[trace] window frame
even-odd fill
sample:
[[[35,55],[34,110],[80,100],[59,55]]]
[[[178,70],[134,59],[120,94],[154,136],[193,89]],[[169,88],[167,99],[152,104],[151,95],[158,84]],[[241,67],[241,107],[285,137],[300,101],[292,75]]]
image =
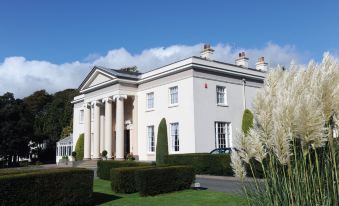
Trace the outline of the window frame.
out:
[[[154,92],[150,92],[146,93],[146,111],[149,111],[154,110]],[[152,95],[152,107],[149,107],[149,100],[150,100],[149,96]]]
[[[154,125],[149,125],[146,127],[147,143],[147,152],[152,154],[155,153],[156,146],[155,135],[155,130]],[[152,143],[150,140],[150,133],[149,129],[152,128],[153,132],[152,130],[152,135],[153,145],[151,145]]]
[[[215,133],[215,148],[230,148],[233,146],[232,143],[232,129],[231,122],[215,121],[214,125]],[[223,128],[224,132],[222,134],[224,135],[224,139],[222,142],[219,137],[220,133],[219,132],[221,127],[219,127],[219,124],[223,124],[225,127]]]
[[[170,107],[177,106],[179,103],[179,99],[178,86],[171,86],[173,87],[169,87],[168,91],[169,97],[169,105]],[[173,101],[173,103],[172,103],[172,97],[174,97],[174,95],[173,94],[177,94],[176,95],[176,102]],[[171,94],[173,93],[171,93],[172,89],[175,89],[176,87],[176,91],[175,93]],[[175,98],[173,98],[173,99],[175,100]]]
[[[224,86],[216,85],[216,99],[217,105],[223,106],[227,106],[228,105],[227,90],[226,86]],[[220,98],[219,99],[219,94],[223,94],[223,102],[219,102]],[[221,92],[217,89],[220,89],[218,88],[223,89],[223,92]]]
[[[179,122],[172,122],[174,123],[170,123],[170,129],[171,145],[171,151],[174,152],[180,152],[180,137]],[[173,132],[173,126],[176,126],[176,132],[174,135]]]
[[[79,115],[79,123],[82,124],[84,123],[84,110],[82,110],[84,109],[80,110]]]

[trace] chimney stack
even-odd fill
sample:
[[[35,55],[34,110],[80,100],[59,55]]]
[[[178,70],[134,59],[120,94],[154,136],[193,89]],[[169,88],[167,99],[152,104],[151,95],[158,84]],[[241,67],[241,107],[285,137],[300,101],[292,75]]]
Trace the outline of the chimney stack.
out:
[[[258,62],[256,64],[256,69],[262,71],[267,71],[268,67],[268,63],[265,63],[264,57],[260,57],[259,59],[258,57]]]
[[[248,68],[248,64],[249,58],[246,57],[245,52],[241,52],[240,54],[239,52],[239,57],[236,59],[235,64],[239,66],[241,66],[245,68]]]
[[[214,51],[211,47],[210,44],[204,44],[203,50],[201,52],[201,58],[207,59],[208,60],[212,60],[212,58]]]

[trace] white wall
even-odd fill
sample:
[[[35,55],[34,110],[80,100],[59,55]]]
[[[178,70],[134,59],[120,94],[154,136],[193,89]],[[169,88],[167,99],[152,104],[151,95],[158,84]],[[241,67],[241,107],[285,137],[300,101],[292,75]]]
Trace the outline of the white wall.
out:
[[[241,78],[236,79],[234,78],[224,77],[211,74],[207,74],[199,72],[194,72],[194,100],[195,122],[196,152],[209,152],[216,148],[215,131],[215,122],[218,121],[231,123],[231,142],[236,137],[236,133],[241,131],[241,126],[242,116],[244,108],[243,103],[243,87]],[[227,93],[227,106],[221,106],[217,105],[216,86],[222,86],[226,87]],[[254,96],[258,88],[246,86],[246,104],[251,105]],[[205,88],[205,84],[207,84],[207,88]]]
[[[78,102],[80,103],[75,103],[73,109],[73,147],[72,151],[74,151],[78,138],[81,133],[84,133],[84,122],[80,123],[80,110],[84,110],[83,103],[84,102]]]
[[[193,97],[193,84],[192,71],[186,71],[170,77],[171,78],[163,78],[156,82],[152,82],[140,85],[138,95],[138,130],[139,160],[155,160],[155,153],[148,153],[147,126],[154,125],[155,139],[156,140],[158,126],[162,118],[166,118],[169,141],[168,142],[169,153],[190,153],[195,152],[194,116]],[[172,152],[172,143],[170,137],[170,124],[170,123],[179,122],[179,152]],[[178,105],[174,107],[169,107],[169,87],[178,86]],[[146,94],[150,92],[154,92],[154,110],[150,111],[147,111],[146,106]]]

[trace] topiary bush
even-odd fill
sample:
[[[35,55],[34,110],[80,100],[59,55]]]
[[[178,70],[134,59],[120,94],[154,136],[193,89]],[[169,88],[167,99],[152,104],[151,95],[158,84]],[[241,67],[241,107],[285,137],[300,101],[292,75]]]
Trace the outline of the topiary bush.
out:
[[[168,155],[168,144],[167,129],[166,120],[167,119],[163,118],[160,123],[158,129],[157,137],[156,152],[156,164],[159,165],[165,164],[165,156]]]
[[[93,177],[93,171],[91,170],[76,168],[58,168],[60,169],[32,170],[5,170],[0,173],[0,205],[20,205],[24,206],[39,205],[57,205],[61,206],[66,205],[89,205],[92,199]]]
[[[142,196],[154,195],[187,189],[189,189],[195,178],[194,168],[187,166],[170,166],[168,167],[161,167],[147,168],[140,170],[135,171],[135,178],[137,190],[140,194]]]
[[[231,159],[229,154],[220,154],[198,153],[190,153],[188,154],[179,154],[167,155],[165,158],[165,163],[169,165],[188,165],[193,167],[196,174],[208,174],[212,175],[231,176],[233,175],[233,171],[231,165]]]
[[[252,129],[253,127],[253,116],[252,112],[248,109],[245,109],[243,114],[242,123],[242,130],[246,136],[247,134],[251,127]]]
[[[97,163],[97,175],[100,179],[109,180],[110,180],[110,173],[111,169],[115,168],[128,167],[149,166],[152,164],[143,162],[128,161],[124,161],[108,160],[102,161],[104,160],[99,160]]]
[[[84,134],[80,134],[76,144],[75,150],[76,154],[76,160],[83,160],[84,156]]]
[[[129,167],[115,168],[111,169],[110,176],[111,183],[111,187],[114,192],[121,193],[132,193],[137,192],[136,184],[135,179],[135,172],[142,169],[149,168],[152,166],[146,166],[144,167]]]

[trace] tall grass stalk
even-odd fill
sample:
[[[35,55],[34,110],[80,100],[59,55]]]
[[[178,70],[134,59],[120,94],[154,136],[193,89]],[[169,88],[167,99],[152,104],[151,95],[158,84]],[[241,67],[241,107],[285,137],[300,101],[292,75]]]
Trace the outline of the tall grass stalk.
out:
[[[254,180],[255,187],[244,184],[244,190],[248,199],[248,205],[263,206],[272,206],[289,205],[296,206],[313,205],[326,206],[339,205],[339,140],[337,136],[339,129],[339,62],[326,53],[321,64],[310,62],[306,69],[293,65],[288,70],[276,69],[271,71],[266,78],[264,87],[257,95],[254,102],[254,113],[255,123],[253,128],[248,133],[249,135],[239,134],[240,139],[233,144],[239,151],[236,158],[232,158],[232,164],[237,176],[242,175],[242,180],[244,174],[238,171],[246,171],[242,167],[248,163]],[[254,169],[255,165],[250,159],[256,159],[263,171],[263,180],[256,180]]]

